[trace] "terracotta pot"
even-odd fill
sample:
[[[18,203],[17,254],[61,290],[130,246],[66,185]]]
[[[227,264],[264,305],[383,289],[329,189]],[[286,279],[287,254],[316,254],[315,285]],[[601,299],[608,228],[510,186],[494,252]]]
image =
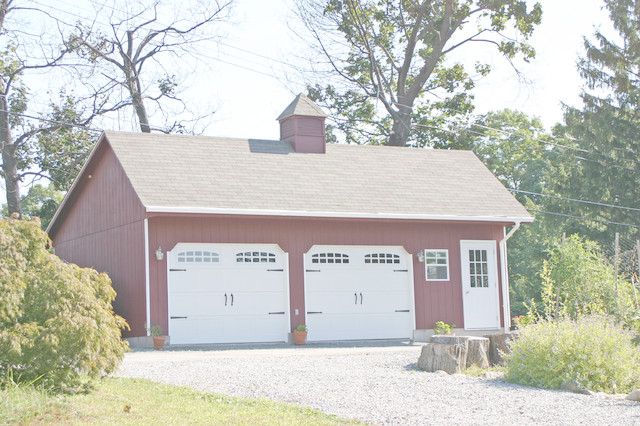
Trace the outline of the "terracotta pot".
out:
[[[166,338],[166,336],[153,336],[154,348],[155,350],[163,349]]]
[[[306,343],[307,333],[306,331],[302,331],[294,330],[294,341],[295,345],[305,345]]]

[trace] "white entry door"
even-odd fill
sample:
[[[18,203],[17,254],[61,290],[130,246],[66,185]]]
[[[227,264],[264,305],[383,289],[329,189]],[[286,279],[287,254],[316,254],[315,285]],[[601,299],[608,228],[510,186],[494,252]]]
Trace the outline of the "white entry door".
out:
[[[461,243],[461,260],[464,320],[465,329],[496,329],[500,327],[499,295],[498,291],[496,241],[462,241]]]
[[[289,326],[289,308],[287,255],[276,245],[200,244],[181,243],[168,253],[168,281],[169,333],[172,344],[186,344],[287,341]]]
[[[314,246],[305,256],[305,294],[306,320],[309,330],[308,341],[399,338],[411,338],[415,325],[412,264],[410,255],[401,247],[363,246]]]

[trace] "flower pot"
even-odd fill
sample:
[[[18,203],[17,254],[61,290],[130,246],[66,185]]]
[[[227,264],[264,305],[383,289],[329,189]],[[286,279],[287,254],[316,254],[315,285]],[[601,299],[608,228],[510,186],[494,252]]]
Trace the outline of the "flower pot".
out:
[[[294,341],[295,345],[305,345],[306,343],[307,333],[306,331],[302,331],[294,330]]]
[[[166,336],[153,336],[154,348],[154,349],[158,350],[163,349],[166,338]]]

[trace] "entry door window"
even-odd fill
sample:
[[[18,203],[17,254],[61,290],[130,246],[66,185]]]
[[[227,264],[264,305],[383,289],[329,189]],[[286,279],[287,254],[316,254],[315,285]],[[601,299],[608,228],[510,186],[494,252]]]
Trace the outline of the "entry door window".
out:
[[[469,250],[470,287],[474,288],[483,287],[489,287],[488,262],[487,250]]]

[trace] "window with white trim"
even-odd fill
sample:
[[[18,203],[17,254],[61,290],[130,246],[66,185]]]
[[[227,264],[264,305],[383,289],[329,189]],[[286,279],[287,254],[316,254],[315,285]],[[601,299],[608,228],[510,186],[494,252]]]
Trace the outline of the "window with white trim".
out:
[[[425,260],[425,275],[427,281],[449,281],[449,264],[448,249],[435,249],[433,250],[424,250]]]
[[[236,263],[276,263],[276,256],[274,253],[264,252],[247,252],[236,253]]]
[[[399,255],[390,253],[373,253],[365,255],[364,260],[365,264],[400,264],[400,259]]]
[[[347,254],[339,253],[318,253],[312,255],[312,263],[329,264],[344,264],[349,263],[349,257]]]
[[[191,250],[189,251],[182,251],[177,254],[177,261],[180,263],[215,263],[219,262],[219,257],[218,253],[208,251],[196,250]]]

